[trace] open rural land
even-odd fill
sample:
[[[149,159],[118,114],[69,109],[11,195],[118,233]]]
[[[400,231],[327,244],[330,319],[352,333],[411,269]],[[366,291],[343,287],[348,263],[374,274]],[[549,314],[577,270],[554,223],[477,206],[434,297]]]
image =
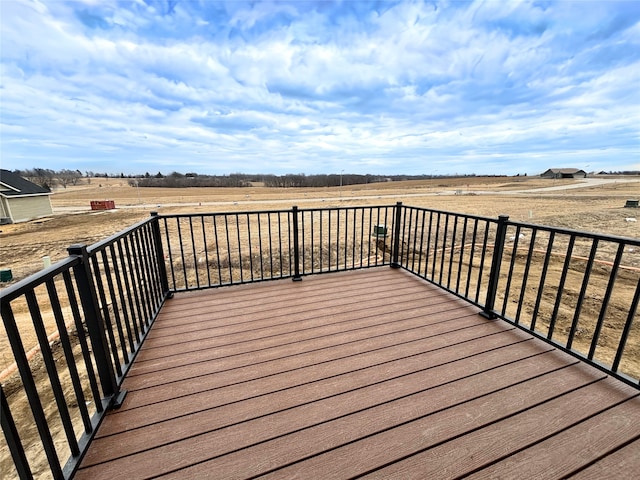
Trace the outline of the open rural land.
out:
[[[140,188],[129,186],[126,179],[94,178],[90,183],[59,189],[51,196],[54,215],[43,219],[0,227],[0,261],[2,268],[11,268],[15,279],[20,279],[41,269],[43,256],[49,256],[53,262],[65,258],[68,245],[78,243],[92,244],[150,215],[153,210],[162,213],[199,213],[289,209],[294,205],[303,208],[374,205],[390,205],[400,201],[407,205],[491,217],[506,214],[513,220],[621,236],[637,237],[640,233],[640,224],[624,220],[635,215],[636,211],[623,208],[627,199],[640,197],[640,179],[636,177],[550,180],[533,177],[468,177],[455,179],[444,178],[438,179],[323,188],[267,188],[259,186],[239,188]],[[105,211],[90,211],[90,200],[114,200],[117,209]]]
[[[154,211],[166,214],[228,212],[288,209],[295,205],[302,209],[313,208],[404,204],[412,206],[495,218],[499,215],[508,215],[511,220],[605,234],[636,238],[640,236],[640,223],[634,221],[640,214],[636,209],[624,208],[626,200],[640,197],[640,177],[627,177],[554,180],[526,177],[487,177],[437,178],[429,180],[379,183],[322,188],[268,188],[261,186],[234,188],[137,188],[120,178],[93,178],[91,182],[56,190],[51,197],[54,216],[0,227],[0,268],[12,270],[14,282],[42,270],[44,256],[54,263],[66,257],[68,247],[73,244],[91,245],[149,216]],[[115,210],[90,211],[91,200],[114,200]],[[6,367],[7,358],[1,358],[0,370]]]
[[[55,262],[67,257],[67,246],[80,243],[91,245],[149,216],[154,211],[164,214],[260,211],[289,209],[296,204],[300,209],[311,208],[392,205],[399,201],[405,205],[495,218],[499,215],[508,215],[511,220],[638,239],[640,235],[640,209],[625,208],[626,200],[640,198],[640,177],[607,177],[554,180],[535,177],[487,177],[441,178],[416,181],[379,183],[322,188],[269,188],[259,185],[240,188],[142,188],[129,185],[126,179],[100,178],[58,190],[51,197],[54,215],[34,221],[0,226],[0,268],[11,269],[15,282],[43,269],[43,256]],[[12,366],[13,358],[3,329],[0,333],[0,369],[3,388],[8,395],[19,390],[19,378]],[[632,360],[626,366],[628,372],[637,378],[640,374],[640,339],[634,333],[627,344]],[[20,325],[25,352],[37,344],[36,335],[28,325]],[[116,209],[103,211],[90,211],[90,202],[94,200],[114,200]],[[636,271],[640,268],[640,250],[625,254],[625,266]],[[48,334],[55,336],[54,315],[43,314]],[[41,358],[36,353],[32,358],[34,371],[42,370],[46,381]],[[589,299],[584,310],[598,310],[598,299]],[[634,272],[625,288],[633,293],[637,276]],[[606,321],[613,325],[623,325],[625,320],[614,315]],[[3,444],[2,462],[9,461]],[[579,288],[575,285],[566,285],[567,290]],[[25,418],[29,415],[25,404]]]

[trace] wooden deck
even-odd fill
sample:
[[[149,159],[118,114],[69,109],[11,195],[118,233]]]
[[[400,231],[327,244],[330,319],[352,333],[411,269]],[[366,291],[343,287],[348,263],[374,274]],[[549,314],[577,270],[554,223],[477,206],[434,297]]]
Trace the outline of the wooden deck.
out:
[[[483,319],[475,307],[403,271],[384,268],[306,277],[301,283],[284,280],[180,294],[167,301],[123,386],[129,392],[122,408],[107,415],[78,472],[78,479],[195,478],[401,478],[454,478],[469,475],[473,478],[632,478],[640,473],[640,393],[501,321]]]

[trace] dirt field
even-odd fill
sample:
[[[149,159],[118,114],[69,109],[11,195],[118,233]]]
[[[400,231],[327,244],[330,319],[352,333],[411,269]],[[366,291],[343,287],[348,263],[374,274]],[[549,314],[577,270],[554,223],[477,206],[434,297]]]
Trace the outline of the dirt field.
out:
[[[16,280],[41,270],[44,256],[49,256],[53,263],[65,257],[67,246],[76,243],[91,244],[149,216],[152,210],[162,213],[191,212],[250,211],[270,209],[287,209],[294,205],[304,208],[355,205],[387,205],[401,201],[406,205],[493,217],[504,213],[514,220],[638,238],[640,234],[640,224],[625,221],[625,217],[636,216],[637,212],[623,208],[626,199],[640,197],[640,178],[609,179],[605,183],[592,185],[578,180],[552,180],[529,177],[458,178],[423,181],[393,182],[337,188],[277,189],[259,187],[245,188],[206,188],[182,189],[138,188],[129,186],[124,179],[92,179],[91,183],[56,191],[51,198],[55,215],[48,218],[0,227],[0,269],[10,268]],[[115,201],[117,210],[90,212],[89,201],[106,199]]]
[[[66,247],[78,243],[92,244],[149,216],[152,211],[163,213],[197,213],[288,209],[295,204],[301,208],[376,205],[392,205],[401,200],[405,205],[492,217],[505,213],[513,220],[635,238],[640,237],[640,224],[627,219],[640,217],[640,210],[623,208],[626,200],[640,198],[640,178],[616,178],[582,180],[552,180],[522,177],[494,177],[490,178],[440,179],[428,181],[394,182],[336,188],[274,189],[257,186],[249,188],[205,188],[183,189],[139,188],[129,186],[124,179],[92,179],[91,183],[57,191],[52,197],[54,216],[34,221],[0,227],[0,268],[12,270],[15,281],[37,272],[43,267],[43,257],[48,255],[53,263],[67,257]],[[13,359],[5,339],[4,327],[0,327],[0,372],[12,363]],[[114,200],[117,208],[111,211],[93,212],[88,209],[90,200]],[[21,327],[25,351],[37,343],[33,329],[27,326]],[[640,353],[640,339],[634,337],[627,347]],[[51,318],[45,318],[49,334],[56,330]],[[597,309],[597,299],[590,299],[588,308]],[[580,285],[568,285],[567,290],[575,291]],[[3,383],[10,380],[0,378]]]
[[[528,177],[476,177],[472,178],[398,182],[328,188],[278,189],[260,187],[242,188],[203,188],[185,189],[137,188],[120,179],[92,179],[91,183],[56,191],[51,197],[54,215],[43,219],[0,227],[0,269],[11,269],[15,281],[43,269],[43,257],[47,256],[54,262],[66,258],[68,246],[78,243],[90,245],[148,217],[151,211],[166,213],[249,211],[273,209],[287,209],[294,205],[304,208],[361,205],[392,205],[401,200],[405,205],[492,217],[506,213],[512,220],[636,238],[640,236],[640,222],[625,221],[631,217],[640,217],[640,211],[623,207],[627,199],[640,197],[640,179],[623,177],[585,182],[581,180],[553,180]],[[93,212],[89,209],[90,200],[115,200],[116,210]],[[7,358],[0,358],[0,367],[6,366]]]

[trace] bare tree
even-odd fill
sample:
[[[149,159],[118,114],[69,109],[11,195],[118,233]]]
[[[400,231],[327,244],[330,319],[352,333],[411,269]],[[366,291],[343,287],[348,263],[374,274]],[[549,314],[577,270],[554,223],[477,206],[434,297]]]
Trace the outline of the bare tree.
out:
[[[56,173],[59,183],[66,189],[68,184],[75,185],[81,176],[81,174],[77,170],[63,169]]]

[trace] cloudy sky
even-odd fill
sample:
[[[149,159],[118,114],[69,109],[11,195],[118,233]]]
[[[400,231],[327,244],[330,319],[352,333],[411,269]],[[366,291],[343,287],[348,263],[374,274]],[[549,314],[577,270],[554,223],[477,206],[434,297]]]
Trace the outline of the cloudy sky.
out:
[[[631,169],[640,170],[640,1],[563,1],[309,2],[125,1],[81,0],[71,1],[1,0],[0,150],[2,168],[65,168],[125,174],[151,172],[248,173],[497,174],[538,173],[550,167],[577,167],[591,171]]]

